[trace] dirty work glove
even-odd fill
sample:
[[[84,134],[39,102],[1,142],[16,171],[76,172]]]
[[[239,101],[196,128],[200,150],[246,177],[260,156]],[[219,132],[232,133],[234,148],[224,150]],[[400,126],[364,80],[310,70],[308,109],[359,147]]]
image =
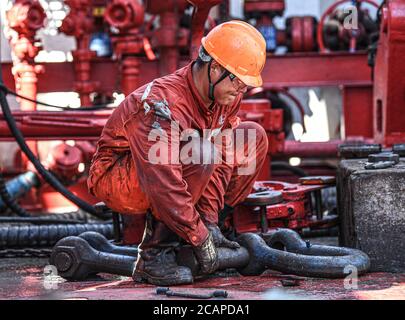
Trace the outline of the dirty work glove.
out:
[[[207,227],[208,229],[211,233],[213,237],[214,243],[216,247],[225,247],[229,248],[234,249],[240,248],[240,245],[236,242],[228,240],[222,233],[219,228],[218,225],[214,224],[208,224]]]
[[[212,234],[209,232],[208,238],[199,246],[192,247],[200,266],[202,274],[209,274],[215,272],[219,265],[217,249],[216,248],[213,239]]]

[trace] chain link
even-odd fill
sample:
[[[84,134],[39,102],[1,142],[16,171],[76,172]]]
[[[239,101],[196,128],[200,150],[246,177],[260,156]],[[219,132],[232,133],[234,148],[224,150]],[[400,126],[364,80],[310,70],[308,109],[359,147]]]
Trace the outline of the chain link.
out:
[[[21,248],[17,249],[4,249],[0,250],[0,258],[20,258],[22,257],[29,258],[27,257],[45,258],[49,257],[51,255],[52,249],[48,248],[42,248],[38,249],[32,248]]]

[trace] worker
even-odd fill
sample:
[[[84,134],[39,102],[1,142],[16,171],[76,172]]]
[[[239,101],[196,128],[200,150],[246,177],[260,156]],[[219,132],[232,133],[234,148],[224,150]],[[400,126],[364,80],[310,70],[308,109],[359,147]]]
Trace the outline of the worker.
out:
[[[173,73],[157,79],[135,90],[115,109],[103,129],[89,173],[88,183],[89,191],[112,209],[123,214],[139,214],[147,212],[145,229],[133,275],[134,280],[159,285],[172,285],[192,283],[193,278],[189,268],[177,265],[175,251],[181,241],[191,244],[203,275],[213,273],[218,267],[218,247],[239,248],[238,243],[226,239],[218,227],[219,212],[228,213],[249,194],[267,155],[268,141],[264,129],[255,122],[241,122],[237,115],[243,95],[249,86],[257,87],[262,85],[261,73],[266,59],[266,44],[261,34],[250,24],[240,21],[229,21],[216,26],[202,40],[198,58]],[[212,142],[214,138],[226,130],[233,140],[226,140],[223,144],[228,151],[234,147],[234,159],[239,157],[253,144],[255,152],[248,155],[244,161],[217,161],[230,152],[219,152],[221,148]],[[175,129],[182,133],[193,132],[191,151],[213,161],[186,161],[189,154],[182,149],[191,140],[167,143],[175,140]],[[241,146],[233,135],[237,132],[242,133],[245,139]],[[249,167],[249,162],[256,164],[250,172],[242,172],[238,169]],[[157,148],[164,143],[167,147]]]

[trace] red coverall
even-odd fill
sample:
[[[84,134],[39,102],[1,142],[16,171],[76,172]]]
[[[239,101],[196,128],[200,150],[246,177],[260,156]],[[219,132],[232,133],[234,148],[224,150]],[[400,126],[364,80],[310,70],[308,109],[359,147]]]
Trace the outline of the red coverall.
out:
[[[125,214],[145,213],[147,208],[151,208],[155,217],[165,223],[169,228],[188,242],[195,246],[201,245],[209,234],[204,222],[218,223],[218,213],[225,204],[233,206],[242,201],[251,191],[252,186],[264,162],[268,146],[267,136],[263,128],[255,122],[241,122],[237,115],[242,95],[238,96],[232,106],[227,106],[216,104],[209,110],[204,104],[193,81],[192,72],[192,63],[174,73],[158,79],[133,91],[114,111],[105,126],[97,146],[97,151],[93,158],[88,180],[89,191],[115,211]],[[152,164],[148,158],[148,151],[156,141],[148,141],[148,136],[151,130],[156,128],[165,130],[170,138],[171,121],[177,121],[181,130],[192,128],[197,130],[201,133],[203,129],[223,129],[227,128],[247,130],[256,128],[256,169],[252,175],[238,175],[237,170],[238,163],[234,165],[225,163],[212,165],[182,164]],[[237,152],[245,152],[248,142],[244,144]]]

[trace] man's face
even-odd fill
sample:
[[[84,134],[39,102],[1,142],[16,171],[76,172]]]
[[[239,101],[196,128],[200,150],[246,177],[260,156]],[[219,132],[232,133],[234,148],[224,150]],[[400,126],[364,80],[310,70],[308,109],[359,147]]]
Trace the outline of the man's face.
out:
[[[214,96],[216,102],[222,105],[232,105],[236,98],[239,93],[245,93],[247,90],[247,86],[240,80],[232,75],[227,77],[215,86]],[[215,83],[221,76],[225,70],[222,66],[221,66],[214,60],[211,65],[211,77],[212,83]]]

